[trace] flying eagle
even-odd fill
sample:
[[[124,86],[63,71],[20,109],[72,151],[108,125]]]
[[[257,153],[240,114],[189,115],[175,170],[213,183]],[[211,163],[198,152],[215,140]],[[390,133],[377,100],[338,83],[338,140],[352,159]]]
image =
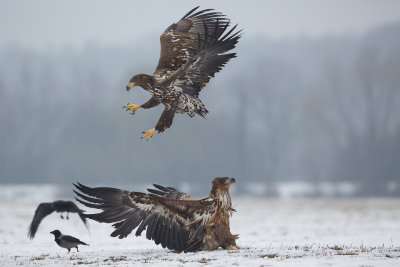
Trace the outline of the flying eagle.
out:
[[[43,218],[55,211],[59,213],[60,212],[67,212],[67,219],[69,219],[68,213],[78,213],[78,214],[85,225],[87,227],[86,219],[83,215],[83,210],[79,209],[77,205],[71,201],[58,200],[50,203],[40,203],[36,210],[32,221],[29,227],[28,236],[31,240],[34,238],[38,228]],[[65,219],[61,213],[60,218]]]
[[[144,131],[142,138],[150,139],[155,131],[162,132],[171,126],[175,113],[187,113],[191,118],[196,114],[204,117],[208,112],[204,105],[198,97],[200,92],[214,75],[232,58],[236,57],[236,53],[226,53],[235,47],[241,35],[241,31],[234,32],[236,25],[226,32],[231,22],[224,15],[211,9],[207,9],[195,12],[199,7],[190,10],[182,19],[167,28],[160,37],[161,49],[160,57],[157,68],[152,75],[142,74],[133,75],[126,88],[128,92],[133,86],[140,86],[153,96],[142,105],[128,104],[123,107],[135,114],[138,108],[149,109],[162,103],[165,108],[154,129]]]
[[[232,235],[230,231],[229,218],[234,210],[232,206],[229,191],[230,185],[235,182],[235,178],[219,177],[213,180],[211,192],[208,197],[198,200],[190,198],[187,194],[180,192],[174,188],[167,188],[156,186],[160,191],[149,188],[150,194],[129,191],[106,187],[91,188],[78,183],[73,185],[80,191],[74,191],[77,195],[76,199],[87,207],[101,209],[102,213],[90,214],[85,214],[85,217],[101,222],[112,223],[115,230],[110,234],[114,237],[125,238],[137,227],[135,235],[139,236],[146,229],[146,239],[153,240],[157,244],[161,244],[163,248],[167,248],[179,252],[191,252],[203,250],[215,250],[220,248],[236,250],[240,248],[236,243],[237,235]]]

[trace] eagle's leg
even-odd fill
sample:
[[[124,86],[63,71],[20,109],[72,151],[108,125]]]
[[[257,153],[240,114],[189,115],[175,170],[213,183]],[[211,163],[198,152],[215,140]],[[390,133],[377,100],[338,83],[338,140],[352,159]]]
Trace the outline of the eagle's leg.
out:
[[[127,111],[132,111],[132,115],[136,113],[136,111],[140,108],[148,109],[156,106],[159,105],[159,102],[153,97],[148,100],[148,101],[141,105],[129,104],[129,103],[125,106],[123,106],[124,109],[125,107]]]
[[[69,220],[69,211],[67,211],[67,215],[66,219]]]
[[[140,106],[141,108],[148,109],[156,106],[160,104],[160,102],[156,99],[153,97],[151,98],[146,102]]]
[[[62,216],[62,212],[60,215],[61,219],[64,219],[63,214]]]
[[[126,111],[132,111],[132,113],[130,114],[134,115],[136,113],[137,109],[141,108],[141,106],[139,105],[131,104],[129,103],[126,105],[122,107],[126,109]]]
[[[140,138],[142,139],[147,137],[147,141],[148,140],[154,135],[155,128],[152,128],[152,129],[142,132],[142,134],[145,134]]]
[[[77,252],[79,252],[78,247],[79,246],[76,246]]]
[[[237,250],[241,248],[236,245],[231,245],[227,248],[231,250]]]
[[[230,234],[231,236],[227,241],[226,246],[225,244],[225,248],[232,250],[238,250],[242,248],[236,244],[236,239],[238,239],[238,235],[234,235]]]
[[[159,119],[156,126],[153,129],[143,132],[145,134],[140,138],[146,138],[146,136],[148,141],[153,135],[155,131],[158,131],[159,133],[164,131],[172,125],[173,120],[175,112],[175,110],[173,109],[165,109]]]

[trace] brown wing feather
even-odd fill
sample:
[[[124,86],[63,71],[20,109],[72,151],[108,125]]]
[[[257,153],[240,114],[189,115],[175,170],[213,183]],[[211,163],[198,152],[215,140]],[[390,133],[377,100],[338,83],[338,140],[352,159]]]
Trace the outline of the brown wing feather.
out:
[[[33,219],[29,227],[28,236],[31,239],[33,239],[41,222],[43,218],[52,213],[55,209],[53,208],[51,203],[41,203],[37,208],[34,215]]]
[[[199,48],[197,54],[186,63],[178,70],[168,78],[171,88],[180,88],[185,93],[197,97],[200,91],[216,73],[220,71],[225,64],[232,58],[236,57],[235,53],[226,54],[226,52],[234,48],[241,36],[241,31],[233,32],[236,29],[237,25],[233,27],[223,36],[227,28],[228,24],[222,25],[217,21],[213,31],[209,30],[206,24],[203,25],[206,34],[204,39],[198,34]]]
[[[136,192],[131,192],[114,188],[103,187],[91,188],[78,183],[73,185],[81,192],[74,191],[79,198],[75,199],[87,207],[104,210],[100,213],[94,214],[85,214],[84,216],[99,222],[114,223],[115,231],[110,235],[115,237],[124,238],[137,228],[135,235],[140,235],[147,227],[146,234],[146,238],[154,240],[156,244],[160,244],[164,247],[178,251],[183,251],[187,250],[187,242],[190,238],[193,231],[187,227],[194,221],[202,221],[209,215],[211,206],[204,200],[181,200],[171,199],[155,195]]]
[[[148,192],[161,196],[168,198],[182,200],[195,200],[189,196],[189,195],[185,193],[180,191],[173,187],[165,187],[157,184],[153,184],[154,187],[158,189],[159,190],[153,189],[147,189]]]
[[[218,20],[220,25],[223,24],[229,24],[229,20],[222,14],[218,12],[212,12],[214,9],[206,9],[193,13],[200,7],[195,7],[177,22],[169,26],[160,37],[161,49],[159,62],[153,75],[157,78],[165,78],[177,70],[196,54],[199,48],[198,34],[203,38],[206,36],[204,25],[207,25],[209,30],[213,31],[216,24],[214,23]]]

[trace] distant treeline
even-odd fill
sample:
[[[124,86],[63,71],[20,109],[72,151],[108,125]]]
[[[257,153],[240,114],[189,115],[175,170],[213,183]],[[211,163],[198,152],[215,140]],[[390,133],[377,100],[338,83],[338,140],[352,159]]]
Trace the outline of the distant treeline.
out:
[[[304,37],[280,40],[243,37],[237,48],[238,57],[231,61],[209,84],[201,93],[200,97],[210,112],[206,120],[199,117],[191,119],[185,115],[177,115],[173,127],[162,134],[156,135],[148,142],[139,139],[142,131],[153,127],[162,111],[162,106],[149,110],[139,110],[133,117],[121,108],[127,103],[143,104],[150,96],[140,88],[135,88],[128,94],[124,88],[133,73],[152,73],[158,61],[159,45],[156,37],[140,45],[121,47],[105,47],[93,44],[81,50],[66,48],[62,50],[33,51],[27,48],[10,47],[0,52],[0,181],[9,183],[42,182],[68,183],[74,181],[111,186],[116,183],[157,183],[174,186],[184,183],[199,185],[195,189],[200,191],[208,189],[212,178],[218,176],[229,176],[237,178],[236,189],[238,193],[259,189],[256,184],[268,185],[262,194],[273,195],[278,191],[276,185],[287,182],[299,181],[314,184],[350,183],[357,186],[354,195],[400,195],[400,44],[400,23],[378,28],[362,36],[328,36],[316,39]]]

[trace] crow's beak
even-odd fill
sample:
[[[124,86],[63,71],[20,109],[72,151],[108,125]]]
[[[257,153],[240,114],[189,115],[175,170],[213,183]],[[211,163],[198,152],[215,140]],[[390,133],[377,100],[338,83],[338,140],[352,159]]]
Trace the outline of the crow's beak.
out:
[[[135,86],[135,83],[133,82],[129,82],[127,86],[126,87],[127,92],[128,91],[133,87]]]
[[[231,183],[236,183],[236,182],[235,178],[231,178]]]

